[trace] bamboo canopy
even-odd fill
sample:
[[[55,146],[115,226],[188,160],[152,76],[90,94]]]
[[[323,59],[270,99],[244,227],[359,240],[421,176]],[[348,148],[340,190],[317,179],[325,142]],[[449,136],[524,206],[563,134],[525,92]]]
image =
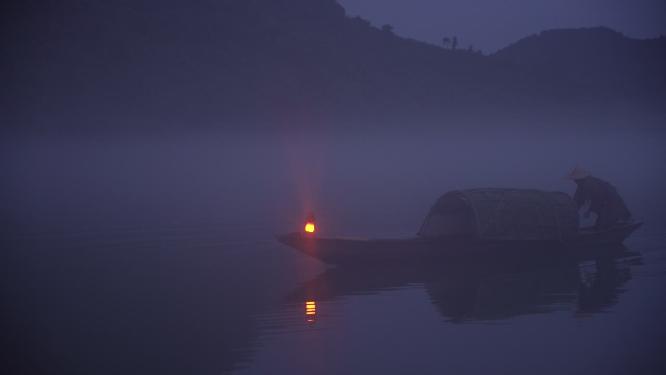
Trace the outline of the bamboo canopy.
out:
[[[486,188],[451,191],[440,197],[430,210],[418,232],[419,236],[429,238],[443,236],[471,236],[481,240],[507,241],[516,240],[565,240],[575,237],[578,233],[579,219],[576,206],[571,197],[563,192],[550,192],[528,189],[510,189]]]

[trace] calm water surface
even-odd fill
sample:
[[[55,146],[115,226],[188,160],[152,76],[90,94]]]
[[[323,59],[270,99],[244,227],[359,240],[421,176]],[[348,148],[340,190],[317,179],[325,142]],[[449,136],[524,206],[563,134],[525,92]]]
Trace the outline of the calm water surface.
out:
[[[665,374],[666,314],[666,221],[659,201],[666,186],[664,134],[615,131],[602,134],[461,134],[431,133],[414,135],[361,133],[347,134],[201,134],[102,138],[22,137],[4,141],[2,160],[6,178],[2,188],[5,231],[2,254],[5,338],[11,348],[9,370],[31,373],[102,374],[135,373],[197,374],[226,373],[251,374],[429,373]],[[447,190],[469,187],[527,187],[572,192],[573,186],[560,178],[578,162],[615,183],[637,218],[647,223],[626,242],[627,257],[542,266],[502,267],[491,265],[434,265],[428,268],[358,269],[329,268],[274,241],[274,234],[298,229],[307,210],[315,210],[323,235],[412,236],[432,202]]]

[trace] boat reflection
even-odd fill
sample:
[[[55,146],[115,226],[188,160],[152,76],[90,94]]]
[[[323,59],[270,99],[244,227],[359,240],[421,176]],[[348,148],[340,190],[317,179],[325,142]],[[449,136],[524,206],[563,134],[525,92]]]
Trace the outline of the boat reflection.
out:
[[[436,309],[447,321],[456,322],[503,320],[522,315],[545,313],[556,311],[571,311],[574,316],[582,316],[602,312],[616,304],[625,284],[631,279],[631,268],[641,264],[641,255],[622,247],[609,250],[608,255],[589,259],[542,259],[537,262],[502,262],[490,264],[479,264],[396,266],[369,269],[342,267],[329,269],[290,294],[288,298],[292,301],[306,301],[306,322],[315,323],[316,303],[349,295],[372,294],[413,285],[422,285]]]

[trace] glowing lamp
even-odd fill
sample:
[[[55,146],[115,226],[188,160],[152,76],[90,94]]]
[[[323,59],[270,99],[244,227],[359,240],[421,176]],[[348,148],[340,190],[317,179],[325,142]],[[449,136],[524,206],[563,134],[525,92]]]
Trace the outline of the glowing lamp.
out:
[[[314,216],[311,212],[306,219],[304,230],[306,234],[314,234],[316,230],[315,220]]]
[[[315,224],[312,222],[306,222],[305,226],[304,228],[305,232],[310,233],[314,233],[315,231]]]

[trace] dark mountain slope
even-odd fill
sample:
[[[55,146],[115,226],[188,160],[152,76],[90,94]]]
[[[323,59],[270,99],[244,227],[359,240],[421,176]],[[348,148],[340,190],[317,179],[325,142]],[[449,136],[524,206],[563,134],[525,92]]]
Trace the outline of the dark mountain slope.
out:
[[[664,105],[666,94],[666,38],[639,40],[630,38],[607,28],[594,28],[551,30],[527,37],[497,52],[493,57],[498,60],[512,63],[518,68],[530,73],[543,82],[556,82],[564,89],[578,93],[589,100],[608,98],[651,106]]]
[[[147,0],[96,2],[77,0],[47,1],[28,0],[4,5],[3,44],[7,52],[8,93],[3,100],[3,111],[15,125],[29,123],[94,126],[213,125],[232,119],[308,124],[325,119],[420,119],[440,119],[469,114],[566,109],[584,110],[590,102],[605,104],[611,96],[614,102],[624,103],[626,86],[606,83],[604,73],[582,85],[574,79],[557,79],[534,58],[523,57],[522,41],[490,57],[464,51],[453,51],[403,38],[375,28],[362,19],[345,17],[344,9],[334,0],[167,0],[159,2]],[[651,86],[628,79],[635,86],[634,105],[663,100],[663,79]],[[581,70],[597,55],[592,54],[581,61],[561,59]],[[634,66],[620,65],[612,74]],[[643,41],[629,40],[625,49]]]

